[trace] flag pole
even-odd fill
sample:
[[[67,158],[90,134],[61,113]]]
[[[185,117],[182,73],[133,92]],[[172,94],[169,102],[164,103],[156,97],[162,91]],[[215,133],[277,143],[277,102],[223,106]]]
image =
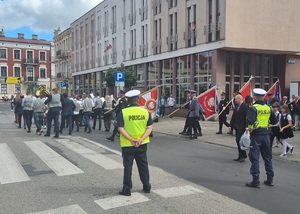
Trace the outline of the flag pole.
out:
[[[275,85],[276,87],[276,85],[279,81],[279,79],[277,79],[277,80],[269,89],[266,94],[267,95],[271,90]]]
[[[232,98],[230,102],[228,102],[226,106],[225,105],[225,109],[224,107],[223,110],[213,119],[217,120],[219,117],[231,103],[234,98]],[[243,86],[239,91],[240,92],[245,88],[248,83],[250,83],[250,82],[253,78],[252,74],[249,79]]]

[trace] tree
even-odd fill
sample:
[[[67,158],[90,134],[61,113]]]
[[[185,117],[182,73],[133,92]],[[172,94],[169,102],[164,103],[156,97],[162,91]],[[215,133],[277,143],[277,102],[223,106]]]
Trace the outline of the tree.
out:
[[[107,85],[107,87],[115,87],[115,83],[114,74],[116,71],[120,71],[125,72],[125,88],[130,88],[136,86],[137,82],[137,77],[133,70],[130,68],[126,68],[123,63],[122,65],[121,63],[120,67],[113,68],[109,68],[106,74],[105,80]]]

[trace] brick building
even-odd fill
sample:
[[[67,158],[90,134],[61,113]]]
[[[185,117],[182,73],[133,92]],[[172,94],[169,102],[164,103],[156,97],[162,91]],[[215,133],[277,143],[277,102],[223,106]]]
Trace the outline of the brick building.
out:
[[[51,43],[47,41],[43,40],[38,40],[38,35],[32,35],[32,39],[25,39],[24,34],[20,33],[18,34],[18,38],[5,37],[3,29],[0,33],[0,69],[1,73],[0,82],[0,97],[7,95],[9,96],[14,94],[21,93],[25,94],[27,90],[31,90],[34,94],[36,88],[40,85],[45,85],[48,90],[50,89],[51,62]],[[16,82],[15,80],[19,78]]]

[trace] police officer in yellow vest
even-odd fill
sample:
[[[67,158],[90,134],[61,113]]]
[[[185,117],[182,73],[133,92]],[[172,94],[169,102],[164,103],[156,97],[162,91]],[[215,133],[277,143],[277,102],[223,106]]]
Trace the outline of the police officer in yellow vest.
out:
[[[277,123],[277,118],[268,105],[266,105],[263,99],[266,93],[264,89],[257,88],[253,90],[254,98],[255,103],[248,112],[247,116],[248,124],[252,124],[246,129],[250,131],[251,140],[249,154],[249,158],[251,162],[250,174],[251,174],[253,178],[251,182],[247,182],[245,185],[248,187],[259,188],[260,186],[259,173],[260,175],[259,166],[259,154],[260,152],[265,163],[265,168],[267,176],[267,180],[264,181],[264,184],[268,186],[274,186],[273,181],[274,171],[273,173],[272,158],[272,154],[269,135],[270,134],[269,125],[270,121],[273,124]],[[253,113],[255,115],[253,118]]]
[[[152,131],[153,127],[153,122],[149,113],[147,110],[140,107],[137,104],[140,92],[139,90],[131,90],[126,93],[125,96],[128,100],[128,107],[123,109],[117,116],[117,120],[118,130],[120,133],[120,144],[122,148],[122,153],[124,169],[123,186],[122,190],[118,193],[121,195],[130,196],[132,187],[132,170],[133,160],[135,160],[138,168],[140,178],[143,185],[143,191],[146,193],[150,193],[151,186],[149,182],[149,173],[147,157],[147,145],[150,141],[149,136]]]

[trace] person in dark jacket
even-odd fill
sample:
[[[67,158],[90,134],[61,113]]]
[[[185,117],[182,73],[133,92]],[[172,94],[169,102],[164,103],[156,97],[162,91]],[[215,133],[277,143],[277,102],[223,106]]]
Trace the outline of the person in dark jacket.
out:
[[[239,141],[246,130],[248,126],[247,121],[248,106],[243,102],[243,98],[242,95],[238,95],[240,94],[236,95],[234,99],[235,99],[236,106],[234,110],[234,123],[235,127],[234,128],[236,131],[236,142],[238,149],[238,158],[234,159],[234,161],[243,162],[247,157],[246,151],[241,149]]]
[[[219,131],[215,134],[222,134],[222,130],[223,124],[227,126],[228,127],[230,127],[230,125],[227,121],[227,116],[229,113],[229,109],[228,100],[225,98],[226,94],[224,91],[221,95],[221,99],[218,107],[219,117]]]
[[[15,110],[18,116],[18,128],[21,128],[22,116],[24,119],[23,115],[24,113],[22,103],[23,101],[22,100],[24,99],[24,95],[20,95],[20,99],[17,98],[16,101],[16,105],[15,109],[16,108]]]
[[[63,129],[65,126],[66,121],[69,129],[69,133],[67,134],[71,135],[72,133],[72,122],[73,112],[76,106],[75,106],[74,102],[70,99],[69,99],[67,94],[65,93],[61,96],[63,97],[62,102],[62,110],[61,115],[62,115],[61,120],[60,133],[62,134]]]

